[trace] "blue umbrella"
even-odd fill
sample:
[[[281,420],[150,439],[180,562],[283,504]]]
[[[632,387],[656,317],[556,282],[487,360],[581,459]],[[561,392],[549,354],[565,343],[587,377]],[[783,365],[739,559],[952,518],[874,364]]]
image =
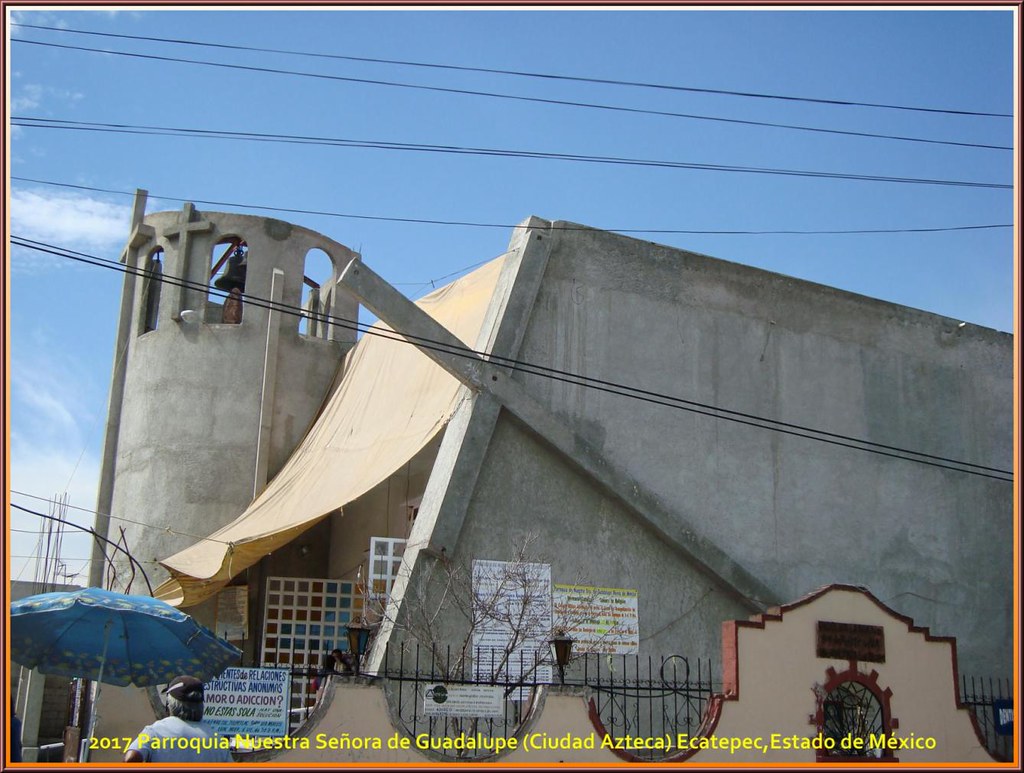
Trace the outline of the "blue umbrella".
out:
[[[178,674],[191,674],[207,682],[238,661],[241,652],[178,609],[151,597],[127,595],[95,588],[87,588],[79,591],[39,594],[14,602],[11,607],[11,660],[46,674],[86,678],[113,685],[149,686],[168,682]]]
[[[11,607],[11,660],[46,674],[94,679],[92,699],[94,706],[99,694],[98,684],[149,686],[168,682],[180,674],[190,674],[208,682],[241,656],[240,650],[219,638],[184,612],[152,597],[127,595],[95,588],[86,588],[78,591],[38,594],[13,603]],[[81,744],[80,761],[86,761],[97,718],[93,710],[85,739]]]

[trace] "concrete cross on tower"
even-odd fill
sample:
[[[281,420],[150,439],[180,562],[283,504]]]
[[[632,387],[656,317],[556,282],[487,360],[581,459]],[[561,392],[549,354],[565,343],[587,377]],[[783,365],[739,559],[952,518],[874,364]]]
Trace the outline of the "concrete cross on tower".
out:
[[[142,224],[149,193],[143,189],[137,189],[133,201],[131,220],[131,233],[120,258],[121,262],[125,263],[129,258],[130,253],[147,243],[155,236],[154,228]]]
[[[185,282],[178,290],[177,301],[172,311],[172,318],[179,321],[182,310],[195,307],[194,303],[189,303],[194,298],[198,299],[199,295],[195,289],[190,289],[189,283],[208,284],[210,277],[206,275],[204,262],[204,271],[201,280],[194,276],[190,250],[193,235],[210,231],[213,227],[212,222],[202,219],[192,203],[185,203],[177,224],[163,230],[162,234],[165,238],[178,240],[177,250],[179,257],[179,275]]]

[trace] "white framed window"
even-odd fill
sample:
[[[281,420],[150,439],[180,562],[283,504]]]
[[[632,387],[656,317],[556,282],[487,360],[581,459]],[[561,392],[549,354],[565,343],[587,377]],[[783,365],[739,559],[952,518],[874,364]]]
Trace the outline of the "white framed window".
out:
[[[390,595],[400,567],[407,543],[407,539],[378,537],[372,537],[370,541],[368,598],[381,602],[386,602]]]

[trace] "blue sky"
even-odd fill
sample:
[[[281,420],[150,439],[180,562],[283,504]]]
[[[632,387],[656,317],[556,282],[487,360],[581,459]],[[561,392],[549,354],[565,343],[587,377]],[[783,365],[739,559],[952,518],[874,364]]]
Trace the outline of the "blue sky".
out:
[[[675,85],[694,88],[991,113],[1013,113],[1014,17],[1011,10],[583,10],[339,10],[20,10],[6,18],[10,55],[8,117],[312,136],[1006,185],[1013,183],[1013,156],[1006,150],[852,136],[468,95],[129,57],[31,44],[24,41],[508,95],[981,145],[1012,145],[1011,119],[652,89],[81,35],[71,30],[329,54]],[[344,214],[511,225],[532,214],[612,230],[906,230],[1013,223],[1013,192],[1007,188],[867,181],[532,159],[104,133],[9,124],[10,233],[110,259],[117,258],[127,234],[130,196],[64,187],[151,192],[148,212],[181,208],[183,198],[229,202],[215,209],[259,213],[243,204]],[[44,498],[67,492],[71,507],[94,508],[121,275],[17,247],[10,251],[10,454],[13,490]],[[640,237],[1007,331],[1013,328],[1013,230],[994,228],[926,233],[765,235],[636,233]],[[458,226],[277,213],[360,251],[367,263],[413,298],[430,290],[430,282],[504,252],[510,228]],[[85,567],[87,538],[67,537],[64,551],[70,572]],[[38,537],[15,530],[12,555],[33,555]],[[32,580],[33,562],[15,557],[11,576]],[[11,528],[32,531],[39,519],[14,512]],[[47,513],[48,504],[19,494],[12,501]],[[90,526],[93,516],[71,508],[69,518]]]

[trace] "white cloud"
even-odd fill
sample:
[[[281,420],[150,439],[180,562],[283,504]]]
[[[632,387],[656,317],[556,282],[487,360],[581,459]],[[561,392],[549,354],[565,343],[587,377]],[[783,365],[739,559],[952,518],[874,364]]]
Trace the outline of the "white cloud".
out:
[[[51,514],[52,506],[46,501],[32,497],[55,498],[66,494],[70,507],[64,515],[70,521],[88,527],[93,525],[94,515],[75,508],[95,508],[99,477],[102,422],[96,417],[95,394],[100,387],[87,380],[73,357],[51,360],[34,348],[26,358],[19,349],[12,353],[11,392],[10,477],[13,503],[43,514]],[[12,556],[35,556],[39,551],[38,536],[24,531],[37,531],[51,521],[11,508]],[[59,553],[70,571],[89,570],[85,560],[90,555],[92,538],[77,529],[67,526]],[[30,580],[35,578],[37,562],[34,558],[15,558],[12,567],[12,578]],[[80,584],[87,580],[86,574],[76,579]]]
[[[52,389],[52,385],[38,378],[27,378],[23,372],[14,372],[11,377],[13,389],[20,404],[19,409],[23,409],[25,413],[22,418],[36,431],[31,433],[36,440],[41,433],[53,439],[60,438],[74,442],[80,440],[81,436],[78,424],[77,414],[72,412],[72,407],[64,402],[65,395],[57,394],[61,389]]]
[[[88,442],[95,442],[102,417],[98,412],[105,411],[106,382],[89,361],[60,348],[52,336],[42,328],[21,332],[17,346],[12,347],[10,375],[11,447],[13,453],[23,450],[72,447],[80,449]]]
[[[41,104],[43,93],[43,87],[38,84],[26,84],[19,87],[20,91],[17,95],[12,96],[10,105],[12,113],[17,113],[35,109]]]
[[[34,10],[30,11],[13,11],[10,13],[11,29],[11,36],[22,36],[32,31],[16,26],[22,24],[55,27],[62,29],[68,29],[69,25],[66,21],[51,13],[43,12]]]
[[[46,103],[49,108],[53,102],[61,103],[57,106],[63,107],[76,104],[86,97],[82,92],[59,89],[52,86],[35,83],[17,83],[13,85],[10,105],[12,114],[22,113],[28,111],[36,111]],[[41,111],[43,115],[53,115],[52,108]]]
[[[11,453],[11,475],[12,503],[38,513],[50,515],[56,511],[52,503],[32,497],[56,498],[67,492],[69,508],[60,516],[84,527],[93,527],[94,515],[75,508],[95,509],[100,459],[94,454],[82,455],[71,447],[63,449],[26,446],[18,454]],[[29,532],[45,531],[51,521],[11,507],[11,551],[12,557],[11,579],[31,580],[35,578],[38,561],[33,557],[45,552],[46,538]],[[71,582],[87,585],[89,564],[84,560],[91,556],[92,537],[79,529],[65,525],[58,553],[69,572],[82,572]],[[51,556],[54,552],[56,540],[51,540]],[[12,492],[23,492],[32,496],[20,495]]]
[[[11,234],[29,239],[84,252],[115,249],[122,244],[128,232],[131,208],[126,204],[117,204],[80,194],[62,192],[48,193],[15,189],[11,193]],[[11,269],[24,271],[41,266],[64,265],[67,261],[57,258],[52,261],[40,260],[35,254],[30,258],[22,251],[13,251]]]
[[[11,456],[11,490],[35,497],[51,498],[67,494],[69,505],[91,511],[95,508],[98,487],[100,460],[97,454],[82,454],[80,448],[67,447],[63,449],[53,448],[29,448]],[[84,526],[93,526],[94,517],[91,513],[75,509],[68,512],[67,519]],[[47,513],[47,502],[21,496],[18,502],[27,508]],[[15,519],[23,525],[27,518],[31,528],[36,528],[39,522],[28,515]],[[11,517],[18,515],[16,510]]]

